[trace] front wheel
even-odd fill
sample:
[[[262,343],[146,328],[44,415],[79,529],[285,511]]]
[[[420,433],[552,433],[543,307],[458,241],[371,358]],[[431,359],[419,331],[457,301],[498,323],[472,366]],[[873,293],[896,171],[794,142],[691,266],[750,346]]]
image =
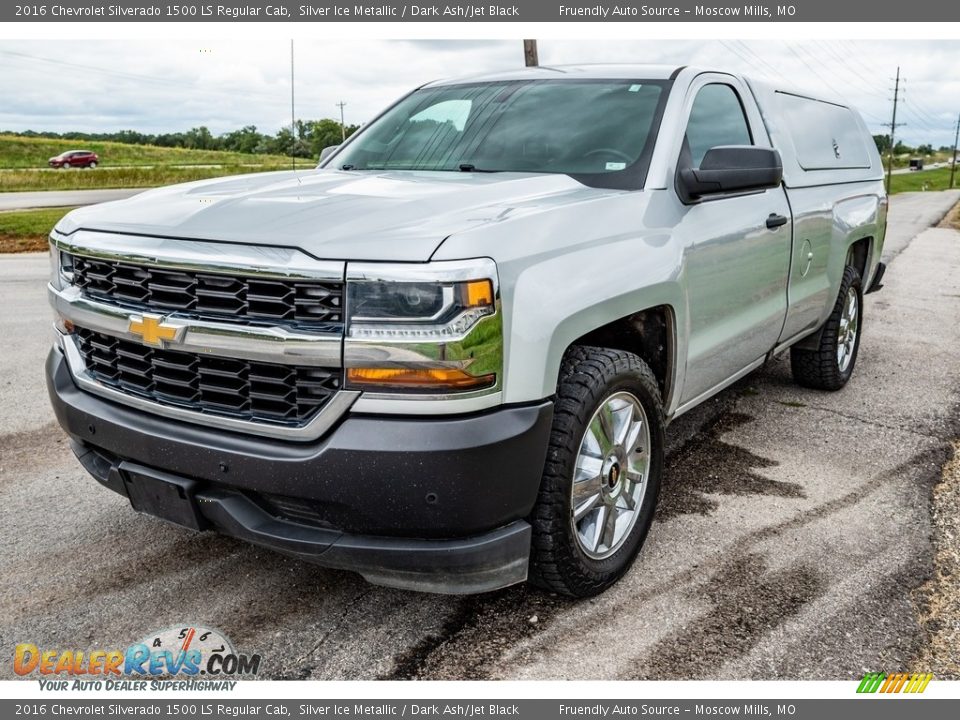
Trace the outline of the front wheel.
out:
[[[90,162],[87,167],[90,169],[95,169],[97,166],[97,162]]]
[[[630,568],[650,528],[658,496],[663,464],[664,423],[659,388],[653,372],[639,357],[628,352],[594,347],[576,347],[568,351],[561,369],[550,444],[538,499],[530,519],[533,529],[530,578],[539,587],[579,598],[598,594],[618,580]]]
[[[798,384],[811,388],[832,391],[841,389],[851,377],[857,359],[862,323],[863,294],[861,277],[855,268],[846,266],[836,303],[823,329],[818,349],[791,348],[791,366],[793,377]]]

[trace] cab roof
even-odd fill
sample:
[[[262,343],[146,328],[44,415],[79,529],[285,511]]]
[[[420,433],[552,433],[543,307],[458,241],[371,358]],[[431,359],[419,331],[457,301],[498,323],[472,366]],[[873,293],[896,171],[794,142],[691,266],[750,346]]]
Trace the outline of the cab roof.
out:
[[[685,67],[674,65],[642,64],[580,64],[578,65],[565,65],[528,67],[498,72],[477,74],[439,80],[427,84],[426,86],[454,85],[463,83],[566,78],[571,79],[627,79],[666,80]]]

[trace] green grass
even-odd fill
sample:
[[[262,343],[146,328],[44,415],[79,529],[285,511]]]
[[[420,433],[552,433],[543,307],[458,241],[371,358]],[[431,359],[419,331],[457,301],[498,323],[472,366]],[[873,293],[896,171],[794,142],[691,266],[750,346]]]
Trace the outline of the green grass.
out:
[[[46,208],[33,210],[6,212],[0,212],[0,253],[43,251],[47,250],[47,237],[50,231],[61,218],[73,208]]]
[[[197,150],[107,142],[92,142],[20,137],[0,134],[0,192],[91,189],[104,188],[145,188],[251,172],[290,169],[291,159],[278,155],[260,155],[232,152]],[[89,149],[97,152],[100,158],[99,168],[91,170],[54,170],[46,167],[47,159],[69,149]],[[303,169],[313,168],[316,163],[310,159],[297,159],[297,167]]]
[[[913,191],[936,191],[948,189],[950,178],[950,168],[945,167],[932,170],[906,173],[892,175],[891,180],[890,194]],[[955,188],[960,188],[960,168],[958,168],[955,180]]]
[[[78,149],[91,150],[99,154],[101,167],[140,165],[170,165],[215,164],[235,165],[244,164],[289,164],[289,159],[276,155],[258,155],[234,152],[198,150],[98,141],[81,141],[38,138],[26,138],[0,134],[0,168],[46,168],[48,159],[65,151]]]
[[[263,171],[288,170],[290,165],[288,160],[286,165],[273,164],[258,167],[226,166],[215,168],[189,167],[173,167],[106,169],[54,171],[50,170],[20,170],[0,171],[0,192],[56,190],[73,190],[107,188],[146,188],[230,175]]]

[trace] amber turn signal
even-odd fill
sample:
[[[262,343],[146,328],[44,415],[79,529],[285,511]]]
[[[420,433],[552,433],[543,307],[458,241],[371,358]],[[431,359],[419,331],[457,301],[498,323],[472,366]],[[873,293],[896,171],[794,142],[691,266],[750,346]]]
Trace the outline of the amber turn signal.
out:
[[[477,307],[493,305],[493,286],[491,280],[486,279],[470,281],[465,284],[466,298],[466,307]]]
[[[465,390],[489,387],[495,383],[496,374],[474,376],[455,368],[348,368],[347,373],[347,382],[354,387],[374,387],[419,389],[426,390]]]

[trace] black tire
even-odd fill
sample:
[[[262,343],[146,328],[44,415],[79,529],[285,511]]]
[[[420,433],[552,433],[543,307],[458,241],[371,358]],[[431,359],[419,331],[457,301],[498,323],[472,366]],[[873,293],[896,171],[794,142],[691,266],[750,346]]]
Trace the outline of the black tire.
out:
[[[530,519],[533,530],[529,581],[545,589],[573,597],[586,597],[598,594],[618,580],[629,568],[644,542],[652,522],[659,492],[663,465],[664,427],[662,403],[656,378],[648,366],[636,355],[623,351],[594,347],[577,347],[568,350],[561,367],[553,424],[545,467],[537,501]],[[631,393],[640,403],[646,416],[650,432],[649,467],[647,486],[633,527],[615,553],[603,559],[594,559],[585,554],[576,540],[571,508],[571,495],[575,464],[583,436],[594,413],[608,397],[623,390]]]
[[[863,325],[863,299],[862,282],[858,270],[848,265],[844,271],[840,289],[834,308],[821,333],[818,349],[791,348],[791,369],[794,380],[802,386],[819,390],[834,391],[841,389],[849,380],[855,367]],[[857,303],[857,324],[852,353],[846,367],[842,368],[838,360],[839,332],[844,307],[851,289],[856,293]]]

